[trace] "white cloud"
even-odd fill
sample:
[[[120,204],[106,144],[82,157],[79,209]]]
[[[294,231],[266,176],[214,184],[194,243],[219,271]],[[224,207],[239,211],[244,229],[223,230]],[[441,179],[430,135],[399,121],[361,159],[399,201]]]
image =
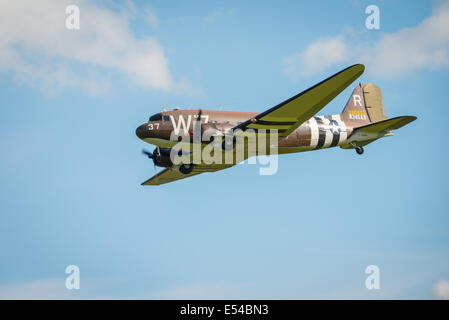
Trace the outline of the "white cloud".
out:
[[[309,45],[303,53],[293,55],[284,59],[283,64],[285,73],[290,76],[295,76],[303,74],[313,74],[318,73],[331,66],[337,63],[340,63],[346,61],[348,57],[348,51],[343,36],[338,36],[334,38],[325,38]]]
[[[424,69],[434,70],[449,69],[449,1],[447,0],[438,5],[431,16],[425,19],[415,27],[405,28],[393,33],[382,33],[377,41],[373,43],[362,40],[354,34],[343,35],[318,41],[309,45],[302,53],[296,55],[297,59],[291,59],[284,63],[284,72],[289,75],[319,73],[328,67],[348,61],[352,63],[364,63],[367,67],[367,72],[378,76],[399,77],[412,72]],[[350,46],[351,50],[347,50]]]
[[[432,296],[437,299],[442,299],[449,300],[449,281],[443,280],[441,280],[439,281],[433,285],[433,289]]]
[[[9,72],[21,83],[38,84],[48,88],[69,87],[79,87],[95,92],[107,89],[110,73],[118,73],[126,76],[128,80],[145,88],[167,91],[181,91],[186,88],[174,81],[168,66],[168,60],[162,47],[154,37],[137,38],[130,30],[130,21],[135,14],[129,11],[134,7],[131,1],[120,11],[100,7],[94,1],[80,0],[75,1],[43,0],[38,1],[16,0],[0,2],[0,71]],[[66,5],[75,3],[80,8],[80,30],[68,30],[65,26],[66,15],[65,11]],[[157,19],[153,12],[153,25]]]

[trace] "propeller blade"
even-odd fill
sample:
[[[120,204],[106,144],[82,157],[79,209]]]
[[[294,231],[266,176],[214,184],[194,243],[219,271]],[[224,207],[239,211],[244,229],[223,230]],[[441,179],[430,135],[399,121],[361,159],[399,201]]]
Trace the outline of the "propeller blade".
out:
[[[150,152],[144,149],[142,149],[142,154],[146,155],[148,158],[153,159],[153,153]]]

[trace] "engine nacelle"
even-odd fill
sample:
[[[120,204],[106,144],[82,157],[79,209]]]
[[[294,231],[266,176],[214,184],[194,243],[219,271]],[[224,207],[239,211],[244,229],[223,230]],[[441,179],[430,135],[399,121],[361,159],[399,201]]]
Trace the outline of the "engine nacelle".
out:
[[[171,149],[169,148],[155,148],[152,159],[154,164],[157,166],[162,167],[169,167],[173,166],[173,164],[170,157]]]

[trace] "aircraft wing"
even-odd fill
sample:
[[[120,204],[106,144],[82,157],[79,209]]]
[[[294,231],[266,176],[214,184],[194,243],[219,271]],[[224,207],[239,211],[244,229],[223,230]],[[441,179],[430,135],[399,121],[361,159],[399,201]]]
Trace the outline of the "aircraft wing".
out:
[[[163,170],[141,184],[142,185],[159,185],[168,183],[197,175],[206,172],[213,172],[225,169],[230,167],[233,165],[226,165],[211,165],[195,166],[193,170],[190,174],[185,174],[181,173],[177,167],[167,168]]]
[[[417,119],[417,117],[413,116],[401,116],[381,121],[356,128],[354,130],[351,134],[348,139],[348,143],[341,148],[352,148],[350,143],[357,142],[357,145],[363,146],[379,138],[394,134],[390,131],[393,130],[398,129]]]
[[[310,88],[266,111],[259,114],[235,127],[233,130],[241,129],[243,131],[248,128],[255,129],[277,129],[280,139],[288,135],[303,123],[308,120],[318,112],[364,72],[364,66],[361,64],[356,64],[345,69],[326,79]]]

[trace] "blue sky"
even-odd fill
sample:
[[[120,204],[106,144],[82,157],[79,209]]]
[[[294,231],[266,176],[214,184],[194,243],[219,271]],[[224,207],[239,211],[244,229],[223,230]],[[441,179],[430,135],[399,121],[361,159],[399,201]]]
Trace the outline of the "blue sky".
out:
[[[0,135],[1,139],[0,192],[0,298],[271,298],[275,299],[330,298],[394,299],[447,297],[449,274],[448,160],[447,143],[449,137],[445,116],[447,112],[449,69],[449,2],[365,1],[256,2],[181,1],[169,4],[165,1],[70,1],[80,7],[80,30],[65,29],[65,1],[42,0],[31,3],[18,1],[0,4]],[[164,107],[178,107],[261,112],[354,63],[365,63],[367,72],[358,80],[380,85],[388,116],[416,115],[419,119],[390,137],[366,146],[363,157],[350,150],[334,149],[280,156],[278,174],[260,177],[258,166],[247,164],[158,187],[140,187],[140,183],[156,173],[151,162],[140,154],[142,147],[151,148],[135,137],[135,128]],[[64,287],[66,265],[78,265],[81,272],[81,289],[69,291]],[[365,8],[372,3],[380,6],[380,30],[365,29]],[[365,267],[373,264],[380,267],[380,290],[365,289]],[[322,110],[321,115],[341,112],[356,82]]]

